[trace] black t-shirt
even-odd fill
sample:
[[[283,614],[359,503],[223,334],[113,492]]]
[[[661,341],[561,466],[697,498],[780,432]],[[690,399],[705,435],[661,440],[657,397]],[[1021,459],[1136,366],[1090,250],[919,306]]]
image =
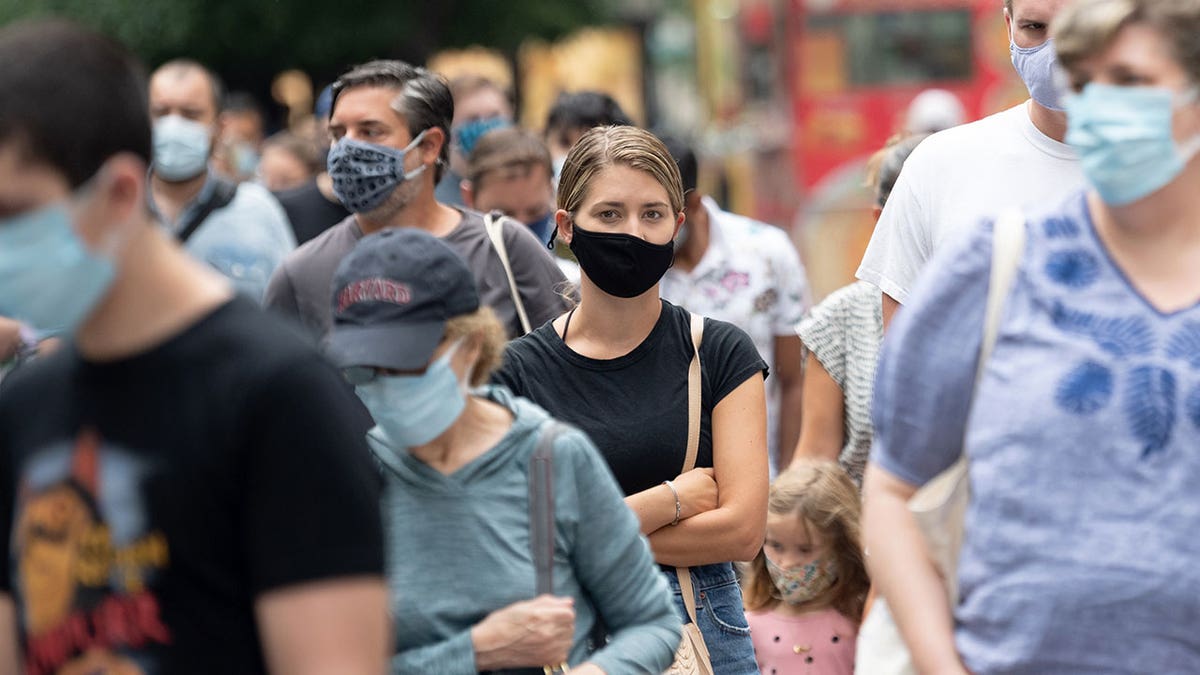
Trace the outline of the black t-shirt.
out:
[[[299,188],[274,193],[284,209],[293,229],[298,244],[303,244],[349,216],[350,212],[339,202],[332,202],[321,193],[314,178]]]
[[[550,322],[508,346],[503,366],[493,379],[545,408],[552,415],[585,431],[603,454],[626,496],[655,486],[680,474],[686,453],[688,372],[693,353],[689,312],[663,300],[663,311],[648,337],[630,353],[612,360],[589,359],[569,349]],[[712,409],[753,374],[768,371],[749,336],[735,325],[707,318],[700,351],[702,379],[701,435],[696,467],[713,467],[711,423]]]
[[[352,406],[336,372],[288,328],[243,299],[227,303],[167,342],[141,355],[109,363],[86,362],[70,347],[11,376],[0,391],[0,543],[0,590],[17,600],[26,673],[50,673],[71,666],[83,671],[126,672],[122,665],[147,673],[265,673],[253,608],[254,599],[264,592],[309,581],[384,572],[378,477],[363,438],[345,424]]]

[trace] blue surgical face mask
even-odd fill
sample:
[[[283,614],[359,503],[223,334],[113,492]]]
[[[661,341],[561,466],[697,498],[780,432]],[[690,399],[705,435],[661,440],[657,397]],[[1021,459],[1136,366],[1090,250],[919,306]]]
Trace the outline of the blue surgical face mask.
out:
[[[496,116],[487,118],[473,120],[456,127],[453,132],[456,143],[463,156],[469,157],[479,140],[490,131],[498,129],[510,127],[513,123],[504,117]]]
[[[0,315],[23,321],[44,334],[72,334],[109,289],[115,276],[115,265],[110,256],[93,254],[75,232],[68,202],[63,201],[0,222]]]
[[[1053,39],[1048,39],[1043,43],[1034,47],[1024,48],[1018,46],[1010,40],[1010,50],[1013,65],[1025,84],[1033,100],[1047,109],[1062,112],[1061,89],[1059,85],[1058,64]]]
[[[466,406],[467,390],[450,366],[450,361],[460,343],[455,343],[420,375],[383,375],[356,387],[356,392],[394,449],[404,449],[426,444],[441,435],[459,418]]]
[[[1155,192],[1173,181],[1200,149],[1200,135],[1180,144],[1173,137],[1173,114],[1175,109],[1196,100],[1196,90],[1180,95],[1168,89],[1148,87],[1128,87],[1089,83],[1081,93],[1067,99],[1068,130],[1065,140],[1079,155],[1083,172],[1105,203],[1119,206],[1138,200]]]
[[[333,191],[346,208],[355,213],[369,213],[383,204],[399,185],[420,175],[428,166],[424,164],[411,171],[405,172],[404,161],[406,154],[420,143],[426,132],[422,130],[404,150],[360,141],[344,137],[332,146],[327,161],[327,168],[333,183]]]
[[[556,230],[555,211],[550,211],[547,215],[537,220],[526,224],[535,235],[541,243],[546,244],[550,241],[551,234]]]
[[[194,178],[206,171],[211,147],[210,128],[202,123],[187,119],[178,115],[168,115],[156,120],[153,129],[153,169],[158,176],[167,181],[180,182]]]

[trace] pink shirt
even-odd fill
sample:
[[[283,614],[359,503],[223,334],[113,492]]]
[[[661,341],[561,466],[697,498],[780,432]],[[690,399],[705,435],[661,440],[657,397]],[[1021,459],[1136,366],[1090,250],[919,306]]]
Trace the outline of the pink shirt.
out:
[[[858,626],[834,609],[830,608],[797,616],[789,616],[776,611],[746,612],[759,667],[763,675],[852,675],[854,670],[855,645]]]

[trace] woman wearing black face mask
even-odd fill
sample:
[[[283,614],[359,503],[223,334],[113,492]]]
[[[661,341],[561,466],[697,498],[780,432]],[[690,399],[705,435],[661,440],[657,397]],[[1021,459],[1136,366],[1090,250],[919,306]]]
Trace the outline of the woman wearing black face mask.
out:
[[[673,240],[683,222],[683,195],[677,165],[657,137],[635,127],[597,127],[581,138],[568,155],[558,186],[557,234],[569,244],[581,265],[581,302],[576,309],[511,344],[496,380],[587,432],[606,458],[673,588],[682,620],[688,622],[675,567],[690,567],[697,621],[717,674],[758,673],[731,561],[753,559],[764,538],[768,478],[764,383],[766,368],[749,337],[740,329],[720,321],[704,319],[699,351],[699,438],[694,469],[680,473],[689,454],[689,371],[695,354],[690,313],[659,299],[658,282],[673,260]]]

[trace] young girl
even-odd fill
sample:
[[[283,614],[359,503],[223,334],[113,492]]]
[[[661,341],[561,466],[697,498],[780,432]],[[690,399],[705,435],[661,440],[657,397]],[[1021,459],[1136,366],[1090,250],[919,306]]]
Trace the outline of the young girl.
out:
[[[798,460],[775,480],[770,489],[765,544],[756,559],[745,568],[745,604],[758,664],[763,674],[815,675],[850,675],[854,670],[855,642],[869,583],[861,550],[859,495],[854,484],[837,462]]]

